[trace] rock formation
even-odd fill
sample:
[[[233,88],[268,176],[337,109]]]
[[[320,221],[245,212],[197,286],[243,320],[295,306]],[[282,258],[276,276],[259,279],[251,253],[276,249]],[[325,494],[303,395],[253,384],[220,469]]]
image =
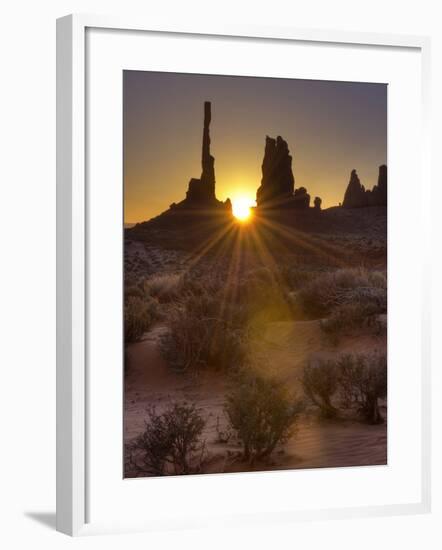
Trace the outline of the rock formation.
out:
[[[387,206],[387,166],[382,164],[379,168],[378,183],[373,187],[372,192],[372,197],[371,197],[373,205],[382,205]]]
[[[279,135],[276,139],[266,136],[266,140],[264,157],[262,165],[262,177],[261,184],[257,191],[257,204],[258,208],[265,208],[284,209],[288,208],[301,209],[308,209],[310,206],[310,196],[305,187],[295,188],[295,182],[292,169],[292,158],[290,154],[287,142]]]
[[[288,144],[279,135],[276,139],[266,136],[266,140],[264,157],[262,165],[262,177],[261,184],[257,191],[257,206],[268,206],[280,203],[285,199],[289,199],[294,194],[294,177],[292,171],[292,158],[289,153]]]
[[[350,180],[344,195],[343,206],[346,208],[354,208],[364,206],[366,205],[365,188],[361,183],[355,169],[354,168],[351,172]]]
[[[295,208],[302,209],[306,209],[310,207],[310,196],[307,191],[307,190],[304,186],[294,190],[293,207]]]
[[[382,164],[379,168],[378,184],[374,186],[372,190],[366,190],[364,186],[362,185],[356,172],[356,170],[352,170],[349,183],[345,192],[343,203],[343,207],[348,208],[356,208],[368,206],[387,206],[387,166]]]
[[[314,202],[314,206],[315,210],[321,210],[322,199],[319,197],[315,197]]]
[[[204,121],[202,147],[202,173],[200,179],[192,178],[189,183],[188,190],[186,194],[186,204],[191,204],[208,206],[218,204],[215,193],[215,175],[214,164],[215,160],[210,151],[210,133],[211,111],[211,103],[207,101],[204,104]]]

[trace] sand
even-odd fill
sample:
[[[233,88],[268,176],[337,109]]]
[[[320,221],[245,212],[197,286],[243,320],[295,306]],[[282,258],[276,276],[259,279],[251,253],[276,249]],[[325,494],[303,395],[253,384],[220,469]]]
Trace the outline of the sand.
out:
[[[197,375],[175,373],[167,364],[160,354],[159,341],[165,328],[158,325],[145,336],[141,342],[129,345],[127,352],[128,365],[125,383],[125,425],[124,436],[126,445],[143,430],[147,408],[153,404],[160,411],[174,401],[194,402],[207,422],[203,434],[210,457],[203,470],[207,473],[245,471],[252,469],[240,460],[240,445],[232,438],[227,444],[217,442],[218,437],[217,426],[223,430],[227,428],[223,407],[228,384],[224,375],[211,373]],[[309,409],[300,416],[294,435],[284,446],[276,450],[267,462],[254,465],[253,470],[262,470],[376,465],[387,464],[387,423],[371,426],[348,417],[325,422],[314,409]],[[382,337],[366,336],[344,338],[335,346],[325,337],[317,321],[307,321],[270,323],[264,336],[255,347],[255,352],[266,372],[286,380],[297,393],[301,394],[300,377],[305,359],[314,355],[333,356],[347,351],[351,353],[386,349],[386,339]],[[127,476],[135,475],[130,471],[126,471]],[[382,414],[386,417],[385,407]]]

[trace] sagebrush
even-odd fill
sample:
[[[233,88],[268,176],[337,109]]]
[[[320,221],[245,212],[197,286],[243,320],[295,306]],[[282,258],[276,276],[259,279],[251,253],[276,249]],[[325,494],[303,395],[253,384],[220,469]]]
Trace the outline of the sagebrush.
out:
[[[148,297],[141,298],[133,295],[131,295],[125,300],[124,311],[124,335],[126,344],[139,341],[143,334],[150,329],[152,325],[159,316],[159,307],[158,303],[155,299]]]
[[[155,297],[161,302],[168,302],[177,299],[180,295],[182,291],[182,277],[180,274],[162,273],[151,276],[144,280],[144,284],[143,287],[145,294]]]
[[[385,353],[371,353],[369,354],[347,354],[340,357],[338,361],[340,383],[344,397],[344,401],[347,405],[356,406],[359,413],[369,423],[376,424],[384,422],[379,406],[379,400],[387,397],[387,357]]]
[[[167,322],[169,333],[163,338],[162,345],[163,356],[178,370],[211,368],[217,370],[234,370],[243,364],[246,353],[247,345],[247,322],[245,313],[240,305],[224,302],[218,293],[214,295],[207,292],[203,292],[196,294],[188,292],[168,315]]]
[[[297,417],[303,409],[303,403],[289,394],[286,385],[279,381],[261,378],[257,376],[246,375],[226,398],[225,410],[231,426],[236,433],[243,446],[243,458],[251,463],[258,459],[266,458],[274,451],[277,446],[286,442],[292,433]]]
[[[331,337],[333,341],[337,342],[342,335],[353,335],[363,333],[381,335],[386,332],[386,324],[379,317],[379,308],[377,304],[372,301],[364,302],[359,301],[354,303],[345,303],[337,306],[326,319],[323,319],[320,324],[322,330]]]
[[[182,403],[175,403],[162,413],[158,414],[154,406],[149,409],[144,432],[137,437],[131,447],[131,463],[136,472],[152,475],[183,474],[199,473],[205,457],[205,441],[200,439],[206,422],[202,417],[194,404]]]
[[[373,271],[362,268],[345,268],[319,275],[301,289],[296,297],[306,314],[315,317],[321,317],[328,314],[336,308],[349,303],[355,304],[359,303],[371,306],[378,313],[387,313],[387,281],[385,272]]]
[[[338,375],[338,369],[335,361],[320,358],[315,361],[311,361],[305,366],[302,381],[304,390],[306,395],[314,404],[318,406],[323,416],[327,418],[331,418],[336,416],[338,412],[332,401],[338,389],[339,380]]]
[[[382,423],[384,420],[381,414],[379,400],[386,398],[387,394],[387,358],[385,353],[373,353],[344,354],[332,359],[319,359],[306,365],[303,374],[303,382],[304,392],[311,402],[320,409],[322,415],[329,418],[337,416],[339,409],[351,409],[356,410],[357,414],[367,422],[374,424]]]

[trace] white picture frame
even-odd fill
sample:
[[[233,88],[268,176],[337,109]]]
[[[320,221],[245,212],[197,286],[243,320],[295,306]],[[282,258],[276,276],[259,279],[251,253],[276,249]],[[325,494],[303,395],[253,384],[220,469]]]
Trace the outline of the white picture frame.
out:
[[[270,521],[289,521],[329,517],[343,518],[429,512],[430,506],[430,369],[428,272],[429,258],[427,247],[430,223],[428,155],[429,83],[429,39],[424,37],[277,28],[216,28],[198,29],[174,26],[163,28],[148,22],[84,15],[71,15],[57,20],[57,530],[70,535],[76,535],[206,525],[210,523],[232,523]],[[92,509],[100,499],[96,492],[101,489],[93,484],[95,468],[88,467],[94,462],[95,451],[91,450],[91,399],[97,401],[90,382],[90,363],[89,312],[91,301],[88,270],[90,266],[88,251],[91,225],[91,205],[96,203],[90,180],[87,129],[91,113],[87,98],[89,61],[87,32],[91,29],[104,32],[120,31],[124,41],[134,32],[137,36],[174,37],[174,48],[180,40],[214,40],[219,44],[234,39],[261,45],[276,44],[334,45],[342,50],[357,47],[359,52],[386,49],[393,52],[412,51],[416,61],[414,102],[418,98],[416,122],[419,126],[419,149],[416,153],[416,191],[420,222],[416,228],[416,238],[421,244],[421,258],[413,276],[419,279],[420,296],[414,307],[419,309],[419,337],[416,341],[416,349],[420,354],[416,400],[419,404],[415,463],[416,485],[413,499],[405,495],[396,501],[391,497],[378,503],[373,500],[353,505],[296,507],[272,510],[270,503],[249,512],[228,509],[223,503],[210,515],[199,514],[197,501],[191,505],[189,514],[160,513],[162,502],[148,511],[145,518],[115,517],[103,510],[103,515],[96,519]],[[179,492],[205,493],[204,483],[218,487],[219,473],[205,480],[190,476],[181,482],[176,479],[154,479],[148,489],[145,480],[126,480],[126,484],[144,483],[141,490],[153,492],[160,482],[171,493],[179,482]],[[235,474],[224,481],[233,491],[240,482],[246,484],[237,491],[242,493],[250,488],[260,474]],[[262,476],[268,480],[259,491],[269,490],[269,483],[286,483],[294,471]],[[394,226],[401,223],[400,212],[395,213],[389,199],[389,215]],[[115,494],[106,496],[118,501],[120,496]],[[388,240],[396,238],[393,228]],[[410,378],[410,393],[414,384]],[[339,475],[328,471],[327,476]],[[115,188],[115,196],[122,192]],[[114,177],[121,179],[121,172]],[[121,252],[116,241],[117,253]]]

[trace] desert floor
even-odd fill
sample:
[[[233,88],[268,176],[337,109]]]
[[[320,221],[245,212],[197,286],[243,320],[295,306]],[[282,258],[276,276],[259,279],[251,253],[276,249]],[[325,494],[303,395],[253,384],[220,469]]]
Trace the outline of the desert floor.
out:
[[[203,468],[204,473],[328,467],[383,465],[387,464],[387,402],[380,402],[384,423],[375,425],[360,421],[355,412],[340,411],[337,420],[324,420],[312,404],[299,416],[295,430],[289,441],[275,451],[266,462],[247,464],[242,461],[240,444],[232,435],[226,443],[227,420],[224,411],[225,396],[232,387],[232,376],[208,369],[198,373],[190,369],[184,372],[175,371],[161,354],[161,342],[167,331],[168,304],[161,304],[164,313],[139,340],[126,346],[124,411],[124,442],[127,453],[132,441],[143,432],[147,418],[147,409],[152,406],[160,413],[174,402],[194,403],[206,420],[203,436],[209,457]],[[386,275],[387,255],[387,208],[346,209],[337,207],[323,211],[320,216],[310,212],[296,214],[297,225],[283,230],[277,225],[272,237],[263,228],[262,241],[268,245],[263,263],[270,261],[276,271],[292,266],[328,272],[343,267],[377,270]],[[321,319],[316,316],[294,315],[266,321],[260,336],[251,346],[253,369],[266,369],[258,375],[269,375],[282,380],[291,391],[303,398],[301,377],[306,361],[316,358],[336,358],[344,353],[385,353],[387,348],[386,315],[382,313],[378,317],[386,329],[377,333],[362,330],[350,336],[343,333],[337,341],[332,341],[321,328]],[[172,217],[162,216],[126,231],[125,238],[125,285],[138,285],[158,275],[182,274],[193,268],[197,258],[203,268],[195,274],[197,283],[214,257],[234,272],[238,264],[223,255],[223,244],[207,253],[206,235],[198,225],[177,231]],[[255,267],[256,253],[247,244],[243,248],[243,271]],[[131,466],[126,454],[125,475],[131,477],[139,475]]]
[[[209,373],[198,375],[174,373],[162,358],[159,348],[159,339],[164,327],[158,326],[144,336],[142,341],[128,346],[127,355],[129,367],[126,379],[125,396],[125,444],[129,442],[143,430],[147,407],[154,404],[159,411],[172,401],[185,401],[194,402],[208,420],[203,435],[210,458],[204,469],[204,473],[348,466],[382,465],[387,463],[387,423],[379,425],[370,425],[351,419],[325,420],[320,418],[314,410],[308,410],[301,415],[294,434],[284,446],[275,452],[267,462],[251,466],[240,461],[240,445],[234,443],[218,443],[218,430],[226,430],[226,420],[223,409],[224,397],[229,384],[221,374]],[[352,353],[386,349],[386,338],[364,336],[343,339],[337,346],[330,343],[324,336],[317,321],[270,322],[264,337],[256,347],[256,353],[266,355],[273,372],[287,381],[295,391],[301,392],[300,374],[305,358],[314,354],[329,356],[348,351]],[[128,477],[135,474],[127,466],[126,473]],[[385,406],[381,412],[386,416]]]

